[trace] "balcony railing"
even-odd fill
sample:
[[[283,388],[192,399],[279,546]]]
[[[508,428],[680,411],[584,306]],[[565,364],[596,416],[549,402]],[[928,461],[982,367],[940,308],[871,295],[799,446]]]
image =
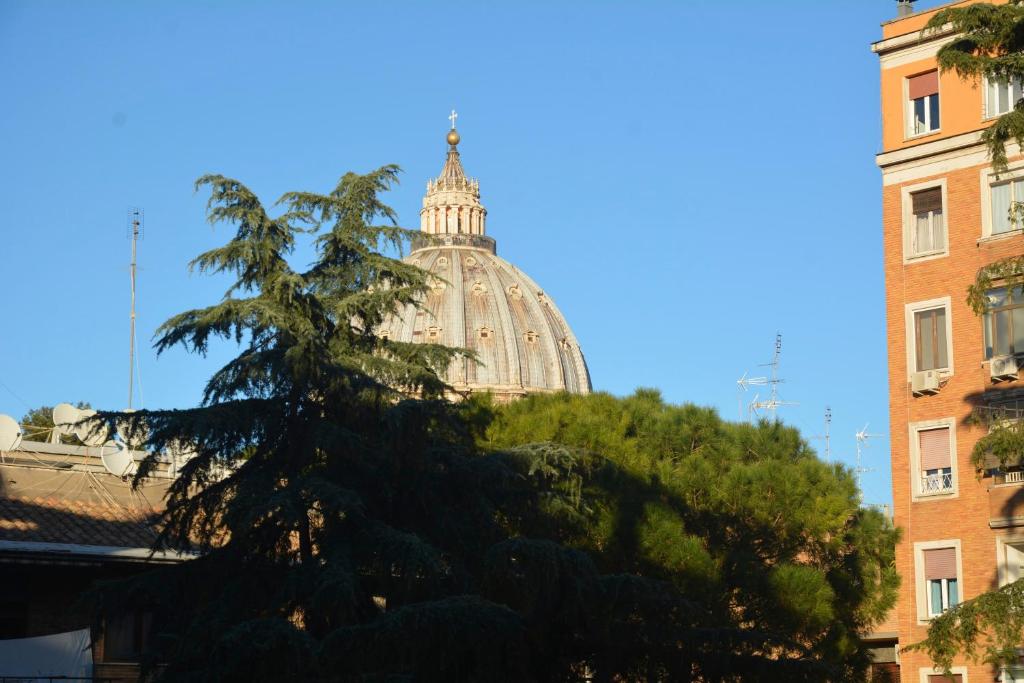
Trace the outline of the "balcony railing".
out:
[[[949,491],[953,489],[953,484],[952,473],[937,473],[939,474],[923,475],[921,483],[921,490],[922,494],[937,493]]]

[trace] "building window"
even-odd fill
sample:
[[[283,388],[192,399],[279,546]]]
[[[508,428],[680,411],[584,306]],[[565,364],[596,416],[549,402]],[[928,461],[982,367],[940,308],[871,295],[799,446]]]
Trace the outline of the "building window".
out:
[[[960,596],[957,567],[956,548],[951,547],[927,549],[923,551],[924,574],[928,617],[935,617],[960,603]]]
[[[537,342],[539,338],[539,334],[533,330],[529,330],[524,333],[525,342],[532,344]]]
[[[941,186],[910,193],[912,218],[911,239],[911,253],[915,256],[919,256],[944,251],[946,247],[946,235]]]
[[[938,76],[938,71],[934,70],[908,79],[910,135],[920,135],[935,131],[940,128]]]
[[[945,307],[914,311],[915,367],[917,371],[944,369],[949,367],[948,359],[947,316]]]
[[[995,235],[1021,229],[1022,225],[1021,217],[1018,210],[1018,205],[1024,201],[1024,179],[1018,179],[991,185],[991,233]]]
[[[432,326],[427,329],[427,338],[432,341],[436,341],[440,338],[441,328],[436,326]]]
[[[948,426],[932,429],[922,429],[917,432],[920,474],[921,478],[920,493],[925,494],[947,493],[953,490],[952,451],[951,447],[950,428]]]
[[[927,674],[927,683],[963,683],[963,674],[957,673],[953,673],[952,675],[938,674]]]
[[[999,560],[1001,564],[999,582],[1001,586],[1014,582],[1024,577],[1024,540],[1018,537],[1011,541],[1003,540],[999,545]]]
[[[109,620],[104,631],[104,661],[122,661],[133,662],[137,661],[148,646],[151,629],[152,617],[151,612],[135,611],[122,617]]]
[[[1011,290],[1003,288],[989,291],[988,296],[989,310],[983,316],[985,354],[986,360],[996,356],[1005,356],[1024,353],[1024,288],[1015,288]]]
[[[985,111],[986,117],[995,117],[1010,112],[1022,96],[1022,86],[1020,78],[1006,79],[992,79],[986,78],[986,94]]]

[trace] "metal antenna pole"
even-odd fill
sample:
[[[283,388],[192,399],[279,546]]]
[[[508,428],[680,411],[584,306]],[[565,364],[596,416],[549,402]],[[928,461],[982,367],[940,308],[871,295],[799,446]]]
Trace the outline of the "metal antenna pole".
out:
[[[826,460],[831,463],[830,434],[830,428],[832,417],[831,408],[826,405],[825,418],[825,431],[824,436],[825,444]]]
[[[863,501],[863,494],[861,486],[861,480],[862,474],[869,472],[874,471],[874,468],[866,468],[862,466],[862,449],[868,448],[868,439],[880,437],[883,435],[866,432],[869,424],[865,422],[865,426],[855,434],[856,442],[856,461],[855,472],[858,494]]]
[[[137,265],[137,242],[141,234],[142,221],[143,215],[141,209],[136,208],[131,210],[129,214],[130,224],[131,254],[130,271],[131,291],[129,358],[129,377],[128,400],[127,406],[128,410],[132,409],[134,386],[135,363],[136,325],[136,287]]]
[[[822,439],[824,442],[824,449],[826,462],[832,463],[830,443],[830,430],[832,418],[831,408],[826,405],[824,417],[824,431],[823,435],[816,435],[811,438],[818,439]]]
[[[764,401],[759,400],[759,395],[756,395],[749,405],[749,421],[753,421],[753,416],[758,414],[758,409],[764,409],[770,413],[774,421],[777,409],[782,406],[793,405],[799,405],[794,402],[778,400],[778,385],[785,381],[778,377],[779,360],[781,352],[782,340],[781,334],[777,334],[772,361],[766,365],[771,367],[771,377],[747,377],[746,372],[736,384],[745,391],[748,386],[770,386],[770,397]]]

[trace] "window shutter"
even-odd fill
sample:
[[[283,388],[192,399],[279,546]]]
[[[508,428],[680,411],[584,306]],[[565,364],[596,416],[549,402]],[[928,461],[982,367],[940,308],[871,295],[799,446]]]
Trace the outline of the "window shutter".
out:
[[[950,430],[947,428],[929,429],[918,432],[920,456],[920,463],[922,471],[937,469],[951,468],[950,435]]]
[[[942,211],[942,197],[941,188],[936,187],[917,192],[911,193],[912,205],[912,210],[914,214],[919,214],[926,213],[930,211]]]
[[[924,555],[925,575],[926,580],[941,579],[953,579],[957,578],[956,564],[956,552],[955,548],[942,548],[922,551]]]
[[[935,70],[908,79],[909,93],[909,99],[913,100],[938,93],[938,72]]]

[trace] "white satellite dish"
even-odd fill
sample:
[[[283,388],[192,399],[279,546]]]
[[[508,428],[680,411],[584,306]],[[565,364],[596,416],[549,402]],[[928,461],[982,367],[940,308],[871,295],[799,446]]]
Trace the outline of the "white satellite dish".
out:
[[[129,426],[123,423],[119,422],[116,429],[117,435],[121,441],[129,445],[130,448],[137,449],[142,449],[149,438],[149,432],[144,423],[135,422],[133,434],[129,434]],[[123,411],[125,413],[133,413],[137,411],[130,408]]]
[[[54,426],[52,442],[59,442],[61,436],[70,436],[74,434],[74,424],[79,420],[80,410],[71,404],[65,403],[60,403],[53,408],[52,415]]]
[[[21,443],[22,439],[22,432],[19,423],[13,418],[5,414],[0,414],[0,451],[9,451],[16,450]]]
[[[109,450],[105,448],[101,450],[101,461],[107,471],[116,476],[121,477],[128,475],[131,471],[134,463],[130,450],[126,444],[118,442],[115,448]]]
[[[69,436],[74,435],[86,446],[96,447],[101,446],[109,441],[110,433],[107,425],[86,421],[91,417],[96,415],[96,411],[89,409],[84,410],[67,403],[61,403],[54,407],[53,414],[55,441],[59,441],[61,435]]]
[[[74,426],[74,434],[81,442],[87,446],[97,447],[105,444],[109,439],[109,428],[106,424],[102,424],[88,421],[88,419],[96,415],[97,411],[89,409],[79,411],[79,423]]]

